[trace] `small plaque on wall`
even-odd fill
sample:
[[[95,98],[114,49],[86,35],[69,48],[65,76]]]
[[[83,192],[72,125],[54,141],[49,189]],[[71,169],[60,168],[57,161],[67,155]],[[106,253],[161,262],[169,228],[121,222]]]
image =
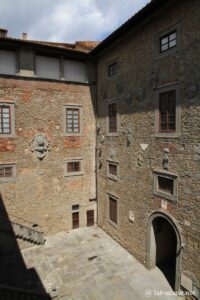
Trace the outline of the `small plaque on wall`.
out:
[[[134,212],[133,211],[129,211],[129,221],[134,222],[135,221]]]

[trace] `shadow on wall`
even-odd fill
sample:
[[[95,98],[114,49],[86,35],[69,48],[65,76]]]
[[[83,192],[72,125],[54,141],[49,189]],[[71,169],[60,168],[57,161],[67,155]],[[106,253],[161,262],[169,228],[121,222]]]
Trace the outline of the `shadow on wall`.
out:
[[[34,299],[51,299],[45,290],[39,276],[34,268],[28,269],[27,268],[24,261],[11,225],[11,223],[8,217],[1,194],[0,195],[0,271],[0,296],[2,295],[3,291],[7,289],[7,294],[10,288],[10,293],[16,289],[26,290],[30,293],[37,293],[43,296],[39,297],[36,295]],[[23,299],[32,299],[30,295],[23,294]],[[18,299],[16,295],[13,299]]]

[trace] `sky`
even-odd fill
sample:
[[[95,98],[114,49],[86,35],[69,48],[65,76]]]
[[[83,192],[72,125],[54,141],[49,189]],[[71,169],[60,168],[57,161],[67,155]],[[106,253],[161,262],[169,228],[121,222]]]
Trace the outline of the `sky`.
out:
[[[6,28],[8,31],[8,36],[20,38],[22,32],[26,32],[28,35],[28,39],[53,41],[73,43],[80,40],[91,41],[102,40],[150,1],[151,0],[0,0],[0,28]]]

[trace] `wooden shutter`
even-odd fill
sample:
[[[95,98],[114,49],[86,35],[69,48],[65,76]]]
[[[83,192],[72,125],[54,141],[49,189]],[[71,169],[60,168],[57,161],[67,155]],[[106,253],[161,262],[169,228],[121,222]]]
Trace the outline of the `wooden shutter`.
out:
[[[113,197],[109,197],[109,216],[111,221],[117,224],[117,200],[112,198]]]
[[[111,103],[113,104],[109,104],[109,113],[108,111],[109,119],[109,132],[117,132],[117,104],[115,103]]]
[[[73,212],[72,215],[72,228],[74,229],[79,228],[79,212]]]
[[[88,228],[89,226],[93,226],[94,224],[94,210],[88,210],[87,213],[87,224]]]

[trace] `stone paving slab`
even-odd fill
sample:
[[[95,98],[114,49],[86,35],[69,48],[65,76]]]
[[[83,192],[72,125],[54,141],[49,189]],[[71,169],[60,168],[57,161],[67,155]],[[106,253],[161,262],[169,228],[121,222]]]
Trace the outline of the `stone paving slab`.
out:
[[[39,276],[44,287],[48,293],[53,294],[58,293],[60,300],[140,300],[145,299],[168,300],[183,299],[175,296],[159,296],[151,295],[153,290],[172,291],[164,276],[158,268],[151,271],[146,270],[139,262],[116,242],[109,237],[104,231],[97,227],[90,227],[73,230],[67,233],[63,232],[56,235],[47,237],[45,246],[38,246],[23,250],[22,255],[28,269],[29,268],[34,268]],[[149,295],[144,295],[146,290]],[[53,289],[57,291],[52,292]]]

